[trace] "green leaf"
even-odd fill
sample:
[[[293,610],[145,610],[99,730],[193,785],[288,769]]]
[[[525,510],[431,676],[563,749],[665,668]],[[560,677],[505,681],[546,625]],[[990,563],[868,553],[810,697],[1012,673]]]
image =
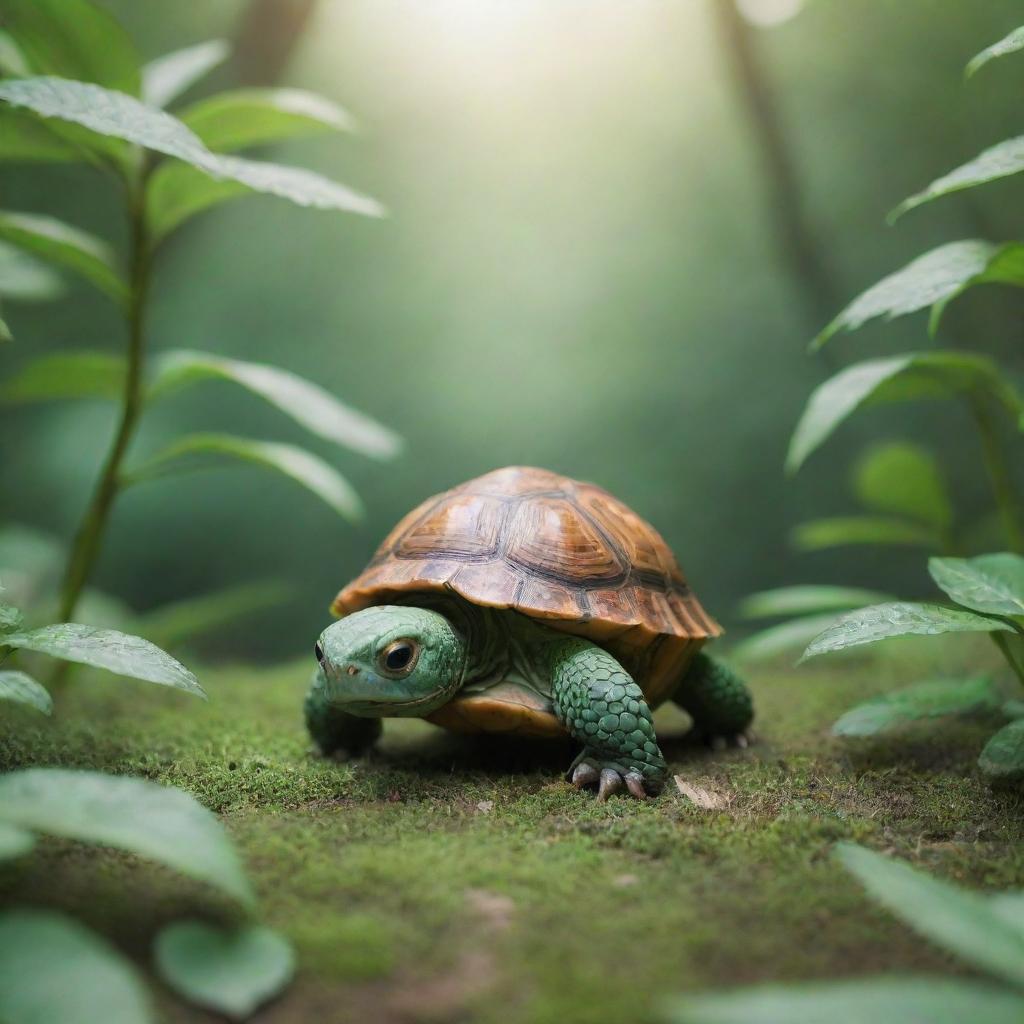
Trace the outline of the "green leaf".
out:
[[[1024,718],[1024,700],[1018,699],[1006,700],[1002,707],[1002,713],[1007,717],[1013,719]]]
[[[323,388],[286,370],[263,364],[239,361],[195,351],[177,350],[166,353],[159,358],[151,390],[152,397],[197,381],[215,379],[238,384],[272,404],[312,433],[338,444],[372,457],[384,459],[394,457],[401,448],[401,439],[390,430],[369,417],[345,405]]]
[[[286,88],[251,88],[233,90],[199,101],[178,116],[214,152],[230,152],[256,145],[275,142],[294,137],[313,135],[331,131],[354,130],[355,124],[350,115],[340,107],[323,97],[303,90]]]
[[[179,662],[147,640],[114,630],[97,628],[78,623],[64,623],[47,626],[24,633],[7,634],[2,640],[5,645],[19,649],[30,650],[65,660],[105,669],[117,674],[179,689],[206,699],[206,695],[195,676]]]
[[[35,258],[8,243],[0,242],[0,297],[22,302],[39,302],[52,300],[63,292],[63,282],[55,272]]]
[[[230,55],[230,46],[225,40],[215,39],[166,54],[149,62],[142,68],[142,100],[152,107],[165,108],[177,98],[224,61]]]
[[[956,603],[979,612],[1001,615],[1024,615],[1024,557],[1010,553],[985,554],[971,559],[953,558],[933,558],[929,560],[929,571],[936,584]]]
[[[121,139],[182,160],[217,180],[229,180],[254,191],[276,195],[302,206],[349,211],[371,216],[384,216],[384,208],[375,200],[304,169],[290,167],[211,153],[188,127],[168,113],[146,105],[128,95],[82,82],[47,76],[0,81],[0,100],[84,127],[98,134]],[[155,175],[150,187],[157,191],[156,208],[148,207],[151,226],[172,222],[179,223],[183,218],[164,207]],[[171,188],[172,195],[190,194],[189,186]]]
[[[0,111],[0,162],[42,162],[46,163],[76,161],[84,159],[82,152],[72,140],[62,136],[32,114],[5,108]]]
[[[123,304],[127,296],[127,288],[115,266],[111,251],[102,241],[54,218],[38,215],[0,211],[0,238],[51,263],[70,269],[88,280],[116,301]]]
[[[123,391],[126,369],[123,357],[97,352],[79,352],[58,352],[27,363],[0,387],[0,400],[11,403],[73,398],[119,399]]]
[[[0,602],[0,634],[2,634],[20,629],[23,621],[21,611],[16,607],[9,604]]]
[[[754,633],[732,647],[729,654],[738,661],[754,662],[767,661],[786,655],[791,655],[804,649],[808,643],[836,621],[837,614],[833,612],[795,618]]]
[[[255,898],[233,846],[217,818],[186,792],[139,778],[113,776],[99,772],[51,768],[31,768],[0,775],[0,819],[39,832],[122,849],[157,862],[216,887],[249,908],[254,906]]]
[[[927,449],[909,442],[889,442],[871,447],[858,462],[854,471],[853,485],[856,497],[867,508],[925,523],[937,531],[948,531],[953,521],[952,504],[941,472],[935,459]]]
[[[980,983],[932,976],[898,976],[888,975],[847,981],[757,986],[721,994],[678,998],[669,1005],[665,1019],[673,1024],[846,1024],[961,1024],[1018,1024],[1024,1011],[1024,999],[1008,990]]]
[[[990,61],[999,57],[1013,53],[1024,48],[1024,27],[1019,27],[1011,32],[1006,36],[983,50],[971,59],[965,68],[965,75],[969,78]]]
[[[803,614],[824,611],[839,611],[858,607],[870,603],[878,603],[892,599],[889,595],[876,591],[859,588],[825,585],[794,585],[751,594],[740,603],[737,613],[744,619],[754,619]]]
[[[0,316],[0,342],[9,342],[13,340],[13,336],[5,320]]]
[[[947,301],[984,277],[993,260],[1008,249],[1024,250],[1018,242],[1003,247],[981,239],[966,239],[945,244],[922,255],[898,271],[881,280],[851,302],[811,343],[811,350],[818,350],[840,331],[854,331],[870,320],[880,317],[890,320]]]
[[[0,670],[0,700],[6,700],[25,704],[47,715],[52,713],[53,704],[50,695],[41,684],[23,672],[11,670]]]
[[[840,843],[837,847],[838,858],[862,883],[870,896],[920,934],[980,969],[1017,986],[1024,986],[1024,933],[1008,925],[994,909],[986,897],[931,877],[905,864],[851,843]]]
[[[795,473],[810,454],[820,446],[844,420],[859,408],[895,402],[940,398],[968,394],[991,394],[1004,404],[1015,420],[1021,414],[1024,404],[1002,377],[996,364],[986,357],[954,351],[930,351],[870,360],[849,366],[819,386],[812,394],[792,438],[786,462],[788,472]]]
[[[155,956],[157,970],[164,981],[181,996],[198,1005],[240,1020],[248,1018],[259,1007],[285,988],[294,974],[294,954],[288,942],[269,928],[253,926],[227,931],[197,921],[186,921],[172,924],[161,931],[156,939]]]
[[[852,737],[871,736],[889,731],[908,722],[952,715],[966,716],[1000,709],[1001,698],[991,679],[983,676],[969,679],[947,679],[923,682],[876,697],[848,711],[837,720],[832,729],[834,735]]]
[[[889,216],[890,223],[908,211],[942,196],[982,185],[994,180],[1013,175],[1024,169],[1024,136],[1018,136],[999,143],[985,150],[975,158],[930,183],[924,190],[909,197],[893,210]]]
[[[959,295],[973,286],[990,283],[1010,285],[1019,287],[1024,286],[1024,244],[1012,242],[1003,244],[992,256],[983,272],[964,282],[962,286],[948,296],[938,301],[933,305],[929,320],[929,332],[935,336],[946,307]]]
[[[129,35],[111,15],[86,0],[4,0],[0,23],[15,41],[35,73],[91,82],[127,93],[138,94],[140,84],[139,61]]]
[[[179,601],[158,607],[136,618],[135,627],[162,647],[170,648],[197,637],[208,634],[257,612],[283,604],[290,597],[291,589],[286,585],[272,580],[230,587],[194,598]]]
[[[105,940],[72,919],[54,911],[32,910],[11,910],[0,915],[0,1018],[7,1024],[151,1024],[155,1021],[148,993],[134,966]]]
[[[13,859],[28,853],[35,845],[35,836],[30,832],[4,822],[0,822],[0,861]]]
[[[907,520],[864,516],[826,518],[805,522],[794,527],[790,536],[790,542],[798,551],[809,552],[849,545],[898,545],[923,546],[934,550],[941,547],[941,538],[930,528]]]
[[[1017,718],[999,730],[991,737],[982,751],[978,763],[983,773],[992,781],[1003,783],[1018,783],[1024,780],[1024,718]]]
[[[25,77],[32,74],[32,70],[21,50],[10,34],[0,28],[0,76]],[[0,15],[0,25],[2,25],[2,15]]]
[[[1016,631],[1009,622],[939,605],[895,602],[869,606],[843,615],[811,642],[804,653],[802,660],[818,655],[886,639],[915,635],[935,635],[952,632],[981,632]]]
[[[220,434],[194,434],[172,443],[130,474],[127,482],[132,483],[162,475],[201,467],[204,458],[244,460],[274,470],[296,481],[318,496],[340,515],[352,521],[361,520],[364,510],[358,495],[337,471],[322,459],[299,447]]]

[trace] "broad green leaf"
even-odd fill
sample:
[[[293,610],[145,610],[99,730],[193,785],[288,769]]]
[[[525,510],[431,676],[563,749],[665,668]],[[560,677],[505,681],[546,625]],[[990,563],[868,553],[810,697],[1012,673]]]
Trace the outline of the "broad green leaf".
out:
[[[849,545],[891,545],[924,546],[934,550],[941,547],[941,538],[931,528],[907,520],[868,516],[851,516],[820,519],[799,524],[791,530],[790,541],[795,550],[806,552],[816,551]]]
[[[374,420],[342,403],[324,388],[289,371],[263,364],[230,359],[200,352],[178,350],[169,352],[159,358],[151,389],[152,396],[198,381],[213,379],[238,384],[272,404],[312,433],[338,444],[375,458],[392,458],[401,449],[401,438]]]
[[[51,263],[70,269],[88,280],[118,302],[123,304],[127,295],[127,288],[115,266],[112,253],[102,241],[61,221],[47,216],[0,211],[0,238]]]
[[[1002,783],[1018,783],[1024,780],[1024,718],[1017,718],[996,732],[988,741],[979,758],[979,767],[990,780]]]
[[[970,77],[991,60],[1016,52],[1024,48],[1024,27],[1019,27],[995,43],[984,49],[970,60],[965,69],[966,77]]]
[[[331,131],[352,130],[355,126],[352,117],[340,107],[323,97],[303,90],[286,88],[248,88],[228,91],[200,101],[178,115],[213,152],[231,152],[252,146],[275,142],[294,137],[313,135]]]
[[[677,998],[668,1005],[664,1019],[671,1024],[965,1024],[1018,1024],[1024,1011],[1024,998],[1009,990],[977,982],[932,976],[887,975],[846,981],[764,985],[717,994]]]
[[[46,163],[75,161],[83,159],[83,154],[71,139],[62,136],[45,123],[32,114],[5,108],[0,111],[0,162],[42,162]]]
[[[786,463],[788,473],[795,473],[807,458],[857,409],[886,403],[939,398],[969,394],[991,394],[1004,404],[1015,420],[1024,408],[1020,399],[1002,377],[996,364],[986,357],[955,351],[931,351],[870,360],[849,366],[819,386],[812,394],[792,437]]]
[[[32,69],[21,50],[9,33],[0,28],[0,76],[25,77],[33,74]]]
[[[13,340],[13,336],[7,323],[1,316],[0,319],[0,342],[9,342]]]
[[[971,287],[982,284],[1002,284],[1020,287],[1024,285],[1024,245],[1016,242],[1002,244],[991,257],[985,269],[974,277],[964,282],[962,286],[948,296],[941,299],[933,305],[929,319],[929,332],[935,336],[946,307],[959,295]]]
[[[1024,891],[1011,891],[999,893],[989,898],[990,905],[997,914],[1014,929],[1024,934]]]
[[[0,822],[0,861],[13,859],[21,856],[30,851],[35,845],[35,838],[32,833],[5,822]]]
[[[52,713],[53,704],[50,695],[41,684],[23,672],[12,670],[0,670],[0,700],[6,700],[25,704],[47,715]]]
[[[227,931],[199,921],[186,921],[172,924],[162,930],[156,938],[155,957],[157,969],[163,980],[182,997],[198,1005],[226,1015],[236,1020],[245,1020],[259,1007],[285,988],[294,974],[294,954],[288,942],[267,927],[253,926]]]
[[[928,525],[937,531],[948,531],[953,521],[952,504],[940,469],[932,454],[922,446],[908,442],[889,442],[871,447],[856,464],[853,477],[854,493],[862,505],[873,510],[905,517]]]
[[[846,868],[852,872],[864,886],[869,895],[921,935],[980,969],[1017,986],[1024,986],[1024,933],[1009,926],[994,909],[986,897],[931,877],[903,863],[851,843],[840,843],[837,847],[837,855]]]
[[[299,205],[323,209],[345,210],[371,216],[382,216],[385,210],[377,201],[307,170],[211,153],[188,127],[167,112],[146,105],[130,96],[86,83],[51,77],[41,77],[0,81],[0,100],[42,115],[81,125],[93,132],[127,141],[184,161],[215,179],[228,179],[254,191],[281,196]],[[150,210],[150,222],[181,221],[165,209]],[[180,196],[182,190],[178,187],[171,192]]]
[[[375,200],[301,169],[225,156],[220,159],[231,173],[226,177],[211,176],[186,164],[167,163],[158,168],[150,179],[146,197],[146,218],[151,237],[157,242],[189,218],[215,205],[256,192],[275,194],[304,206],[348,211],[376,217],[386,215],[384,207]]]
[[[1001,709],[1004,715],[1009,718],[1014,719],[1024,718],[1024,700],[1016,699],[1006,700]]]
[[[146,988],[132,963],[100,936],[69,917],[51,910],[11,910],[0,914],[0,1018],[7,1024],[153,1024],[155,1020]]]
[[[165,108],[177,98],[224,61],[230,55],[230,46],[225,40],[215,39],[166,54],[149,62],[142,68],[142,100],[153,107]]]
[[[1024,247],[1017,243],[1001,246],[979,239],[966,239],[945,244],[920,256],[903,268],[880,281],[852,301],[811,343],[812,350],[819,349],[840,331],[854,331],[870,320],[880,317],[890,320],[949,300],[969,286],[982,280],[994,260],[1008,249],[1020,252]]]
[[[841,716],[833,726],[832,733],[839,736],[856,737],[870,736],[886,732],[911,721],[954,715],[966,716],[999,709],[1002,701],[991,679],[984,677],[967,679],[946,679],[923,682],[882,695],[855,707]]]
[[[20,610],[16,607],[6,603],[0,602],[0,634],[16,631],[21,628],[23,619]]]
[[[802,660],[818,655],[886,639],[915,635],[935,635],[952,632],[982,632],[1015,631],[1013,626],[1004,620],[982,616],[974,613],[936,605],[905,602],[896,602],[869,606],[843,615],[811,642],[804,653]]]
[[[195,676],[179,662],[147,640],[114,630],[97,628],[78,623],[64,623],[47,626],[24,633],[7,634],[3,638],[3,644],[19,649],[29,650],[70,661],[108,670],[116,674],[177,688],[206,699],[206,695]]]
[[[751,662],[766,661],[786,655],[790,656],[803,650],[808,643],[836,621],[837,613],[832,612],[795,618],[754,633],[731,648],[730,655],[737,660]]]
[[[304,449],[291,445],[259,441],[225,434],[194,434],[174,442],[129,474],[127,481],[132,483],[155,477],[202,467],[204,461],[226,459],[247,461],[276,471],[291,478],[313,492],[342,516],[353,521],[361,519],[364,512],[361,500],[345,479],[328,463]]]
[[[0,23],[15,41],[35,73],[85,81],[132,94],[138,94],[140,84],[139,61],[129,35],[110,14],[87,0],[3,0]]]
[[[16,247],[0,241],[0,294],[3,298],[23,302],[39,302],[52,300],[63,292],[63,283],[60,277],[46,265]]]
[[[39,832],[122,849],[168,866],[188,876],[212,884],[245,906],[254,906],[254,895],[233,846],[216,816],[183,791],[139,778],[114,776],[98,772],[51,768],[31,768],[0,775],[0,819]]]
[[[1010,553],[985,554],[971,559],[953,558],[933,558],[929,560],[929,571],[936,584],[955,602],[973,610],[991,614],[1018,616],[1024,614],[1024,557]]]
[[[0,387],[0,400],[7,402],[28,402],[72,398],[91,398],[118,399],[124,390],[125,363],[122,357],[99,352],[68,351],[51,354],[26,364]]]
[[[283,604],[292,592],[286,584],[270,581],[239,585],[155,608],[135,618],[135,628],[163,647],[169,648],[214,631],[257,612]]]
[[[740,603],[738,610],[740,617],[747,619],[767,618],[777,616],[797,615],[825,611],[839,611],[891,600],[890,596],[880,592],[859,588],[825,585],[794,585],[751,594]]]
[[[1018,136],[999,143],[985,150],[975,158],[930,183],[924,190],[911,196],[894,209],[888,219],[893,221],[908,211],[935,199],[955,192],[985,184],[991,181],[1016,174],[1024,169],[1024,136]]]

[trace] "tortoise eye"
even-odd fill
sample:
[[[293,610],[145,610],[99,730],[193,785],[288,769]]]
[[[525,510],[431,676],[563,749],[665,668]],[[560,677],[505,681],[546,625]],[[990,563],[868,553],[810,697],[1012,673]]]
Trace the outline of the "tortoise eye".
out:
[[[314,652],[317,662],[322,665],[324,660],[324,653],[322,648],[319,642],[316,642],[314,648]]]
[[[410,673],[418,657],[419,646],[415,641],[408,639],[401,639],[392,642],[382,650],[378,658],[380,666],[383,670],[391,674],[404,675]]]

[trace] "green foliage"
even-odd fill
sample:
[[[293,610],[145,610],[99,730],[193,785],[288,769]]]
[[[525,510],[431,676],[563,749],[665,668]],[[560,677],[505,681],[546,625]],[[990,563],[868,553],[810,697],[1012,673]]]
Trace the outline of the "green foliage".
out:
[[[27,302],[49,301],[59,296],[63,290],[63,284],[60,277],[47,266],[8,243],[0,243],[0,296],[6,299]]]
[[[205,460],[236,460],[252,463],[275,471],[299,483],[317,496],[343,517],[352,521],[359,521],[364,513],[362,502],[347,481],[332,467],[322,459],[303,449],[292,445],[260,441],[230,435],[209,433],[189,435],[175,441],[130,472],[124,480],[128,485],[157,477],[202,468]]]
[[[731,656],[738,660],[747,662],[766,661],[785,655],[792,655],[806,648],[807,644],[836,621],[836,612],[827,612],[799,616],[782,623],[770,626],[749,636],[731,648]]]
[[[838,719],[832,729],[833,734],[846,737],[872,736],[892,730],[908,722],[955,715],[966,716],[984,712],[994,712],[1000,709],[1003,700],[989,677],[978,677],[970,679],[946,679],[922,682],[882,695],[853,708]]]
[[[195,921],[185,921],[170,925],[158,934],[155,947],[156,966],[163,980],[183,997],[199,1005],[238,1020],[243,1020],[288,985],[294,972],[294,955],[290,945],[269,928],[255,926],[226,931]]]
[[[254,906],[255,897],[232,845],[216,817],[191,796],[179,790],[137,778],[107,776],[102,773],[59,769],[31,768],[0,775],[0,819],[24,829],[122,849],[156,861],[195,879],[211,884],[247,908]]]
[[[984,555],[972,559],[932,558],[929,562],[929,572],[937,584],[956,603],[972,610],[995,615],[1024,616],[1024,557],[1009,552]]]
[[[12,670],[0,670],[0,700],[6,700],[23,704],[32,707],[46,715],[51,715],[53,706],[51,697],[44,687],[26,673]]]
[[[228,58],[231,49],[225,40],[215,39],[174,51],[151,61],[142,68],[141,96],[144,102],[152,107],[165,108]]]
[[[125,376],[125,362],[123,358],[105,353],[83,351],[79,352],[57,352],[27,363],[0,387],[0,399],[6,402],[30,402],[74,398],[98,398],[116,400],[123,391]]]
[[[983,50],[970,60],[965,69],[965,75],[969,78],[990,61],[996,58],[1016,52],[1024,48],[1024,27],[1019,27],[1011,32],[1006,36]]]
[[[116,303],[123,304],[127,295],[126,285],[114,264],[113,256],[106,244],[85,232],[50,217],[0,211],[0,238],[33,254],[77,273],[111,297]]]
[[[807,552],[823,550],[846,545],[877,545],[922,546],[933,550],[942,545],[941,536],[928,526],[901,519],[872,516],[844,516],[813,520],[798,524],[793,529],[790,536],[791,543],[798,551]]]
[[[802,660],[816,656],[882,640],[915,635],[936,635],[953,632],[1016,632],[1015,626],[1004,620],[938,605],[907,602],[894,602],[869,606],[844,614],[810,643],[804,653]]]
[[[240,385],[276,407],[312,433],[373,458],[392,458],[401,450],[401,439],[381,424],[347,406],[321,387],[285,370],[276,367],[226,358],[199,352],[176,350],[162,355],[158,360],[151,387],[151,398],[190,384],[205,380],[221,380]]]
[[[33,1024],[44,1021],[62,1024],[97,1024],[98,1020],[115,1024],[152,1024],[155,1020],[148,995],[132,964],[101,937],[64,915],[52,911],[16,910],[0,914],[0,1017],[9,1024]]]
[[[765,986],[729,994],[680,999],[669,1010],[667,1019],[678,1024],[808,1024],[827,1020],[842,1024],[858,1024],[867,1020],[900,1024],[908,1020],[926,1020],[934,1024],[953,1024],[966,1019],[992,1024],[1009,1024],[1024,1015],[1024,929],[1021,925],[1019,894],[986,897],[930,877],[902,863],[846,841],[837,845],[837,858],[859,879],[869,895],[917,932],[1012,987],[999,987],[975,982],[926,977],[871,977],[848,982]]]
[[[0,822],[0,861],[18,858],[31,851],[35,845],[35,838],[31,832],[19,828],[8,823]]]
[[[867,508],[926,524],[938,531],[947,531],[953,523],[953,507],[944,478],[936,460],[926,448],[907,442],[890,442],[874,446],[865,453],[855,466],[853,480],[854,492],[861,504]]]
[[[755,619],[832,610],[843,610],[857,607],[865,603],[876,603],[890,599],[887,595],[874,591],[858,588],[827,585],[795,585],[751,594],[740,603],[737,612],[742,618]]]
[[[914,353],[865,361],[846,368],[819,386],[812,394],[792,437],[786,463],[788,472],[795,473],[811,453],[827,440],[836,429],[858,409],[895,402],[976,395],[991,397],[1004,406],[1015,420],[1024,409],[1024,403],[1000,373],[995,363],[987,357],[952,351],[935,351]]]
[[[1024,782],[1024,717],[1017,717],[994,734],[983,749],[979,759],[979,765],[984,773],[994,782],[1013,784]],[[1009,708],[1011,712],[1018,709]],[[1004,705],[1004,711],[1008,710]]]

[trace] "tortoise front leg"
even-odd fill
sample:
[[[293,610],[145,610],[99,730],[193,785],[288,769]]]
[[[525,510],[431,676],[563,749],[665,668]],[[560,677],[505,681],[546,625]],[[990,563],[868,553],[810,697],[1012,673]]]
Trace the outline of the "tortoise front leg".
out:
[[[666,764],[657,743],[651,713],[640,687],[610,654],[588,641],[568,637],[551,642],[549,654],[554,708],[557,715],[569,733],[585,747],[570,767],[568,776],[578,788],[598,782],[598,798],[602,800],[625,785],[631,795],[641,799],[660,790],[666,776]]]
[[[315,673],[304,703],[305,721],[309,732],[317,746],[324,755],[344,759],[365,753],[381,737],[382,725],[380,718],[363,718],[346,713],[328,702],[324,693],[325,681],[322,668]]]

